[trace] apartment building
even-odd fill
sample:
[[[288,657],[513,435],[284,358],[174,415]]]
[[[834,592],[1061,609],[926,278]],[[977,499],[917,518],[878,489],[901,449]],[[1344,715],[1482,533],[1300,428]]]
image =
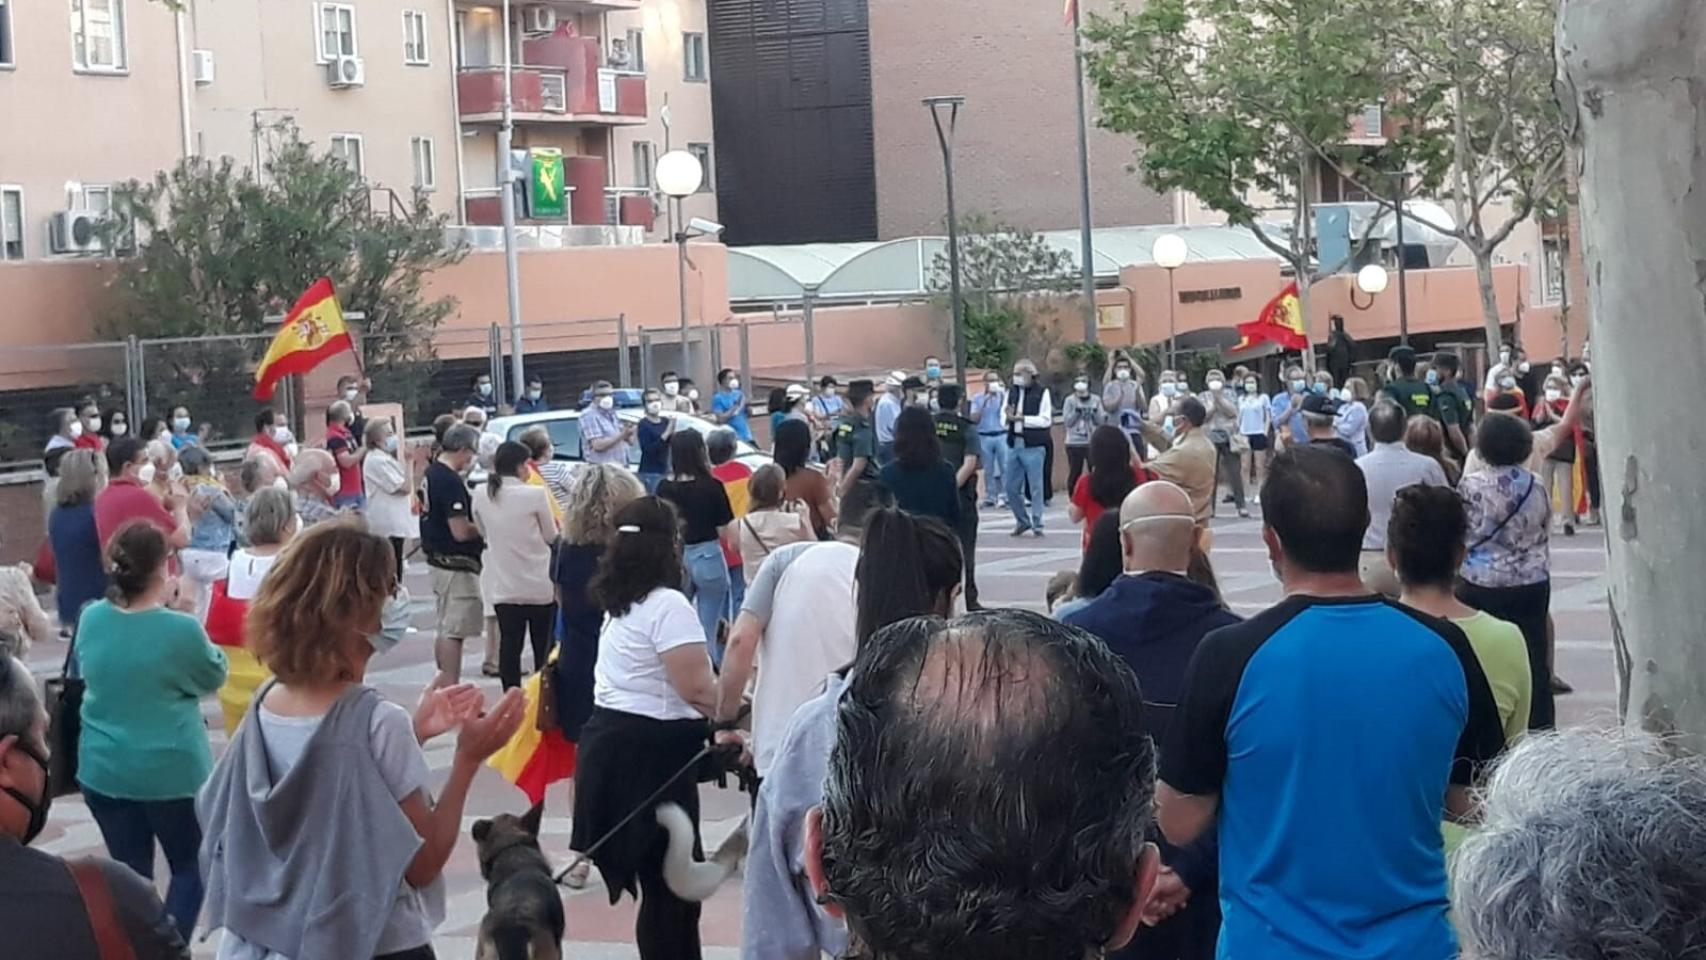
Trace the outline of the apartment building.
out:
[[[374,204],[389,206],[424,196],[432,208],[470,226],[499,224],[497,132],[502,112],[504,31],[501,3],[481,0],[186,0],[179,12],[152,0],[0,0],[0,262],[103,253],[87,227],[108,208],[112,184],[149,177],[189,155],[233,157],[243,167],[263,166],[285,119],[307,140],[340,155],[368,179]],[[666,236],[665,207],[652,188],[652,164],[673,145],[699,153],[708,175],[701,193],[685,201],[685,216],[717,216],[704,0],[512,0],[509,28],[515,126],[510,166],[522,176],[541,157],[560,158],[564,203],[537,203],[529,189],[518,190],[523,226],[628,226],[627,232],[552,232],[572,242],[627,242]]]
[[[99,251],[101,244],[89,224],[109,207],[113,185],[171,166],[184,154],[186,141],[179,62],[184,51],[175,16],[162,5],[131,0],[0,0],[0,264]]]

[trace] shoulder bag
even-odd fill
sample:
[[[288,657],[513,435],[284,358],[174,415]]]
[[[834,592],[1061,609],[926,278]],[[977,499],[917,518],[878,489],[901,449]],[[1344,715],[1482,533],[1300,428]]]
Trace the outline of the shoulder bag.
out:
[[[76,885],[92,930],[100,960],[136,960],[136,955],[118,917],[110,887],[98,863],[92,859],[83,858],[64,862]]]
[[[78,756],[81,728],[80,711],[85,689],[84,679],[74,673],[76,636],[74,631],[59,676],[44,681],[44,706],[49,716],[48,743],[50,749],[49,766],[50,788],[53,796],[58,797],[79,792],[80,788],[77,779]]]

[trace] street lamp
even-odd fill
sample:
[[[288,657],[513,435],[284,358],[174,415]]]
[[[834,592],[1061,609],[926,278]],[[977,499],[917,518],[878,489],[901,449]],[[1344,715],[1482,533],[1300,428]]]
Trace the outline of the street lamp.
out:
[[[968,358],[965,334],[963,305],[961,299],[961,270],[954,182],[953,147],[958,115],[966,98],[956,95],[927,97],[922,101],[931,114],[942,152],[945,174],[949,256],[950,292],[956,374],[962,385],[966,383]],[[944,125],[944,107],[947,115]]]
[[[1176,370],[1176,312],[1175,271],[1188,260],[1189,250],[1186,240],[1178,234],[1168,233],[1157,237],[1152,246],[1152,261],[1167,270],[1169,287],[1168,301],[1169,315],[1169,329],[1167,367]]]
[[[689,151],[677,149],[666,152],[657,160],[653,181],[664,194],[675,201],[675,214],[673,219],[678,228],[673,238],[678,247],[678,286],[680,342],[683,369],[692,375],[691,350],[689,341],[687,288],[686,284],[687,242],[691,235],[681,209],[683,199],[697,192],[703,183],[703,167],[697,157]]]
[[[1389,273],[1381,264],[1368,264],[1360,269],[1355,276],[1351,299],[1353,308],[1365,311],[1372,307],[1375,296],[1385,292],[1389,285]],[[1367,304],[1359,303],[1355,295],[1359,291],[1368,296]]]
[[[502,10],[503,76],[503,98],[501,120],[497,138],[498,166],[502,188],[500,199],[505,259],[507,306],[511,345],[511,362],[514,396],[518,402],[525,388],[524,371],[524,352],[520,300],[519,270],[516,232],[515,195],[516,179],[511,157],[514,126],[513,96],[512,27],[510,0],[503,0]]]

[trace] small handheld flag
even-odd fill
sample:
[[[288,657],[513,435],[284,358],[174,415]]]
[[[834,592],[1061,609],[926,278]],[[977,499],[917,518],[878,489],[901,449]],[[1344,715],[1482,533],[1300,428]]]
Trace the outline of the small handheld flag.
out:
[[[271,400],[278,382],[286,376],[309,372],[327,359],[345,350],[353,351],[353,344],[330,279],[323,276],[309,287],[290,310],[255,373],[256,385],[253,394],[256,400],[264,402]]]

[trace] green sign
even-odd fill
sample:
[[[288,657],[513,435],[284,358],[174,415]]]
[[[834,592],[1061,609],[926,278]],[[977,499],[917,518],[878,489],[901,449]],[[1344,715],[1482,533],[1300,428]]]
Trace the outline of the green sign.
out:
[[[531,216],[537,219],[563,219],[568,217],[568,207],[564,160],[560,148],[531,148],[530,208]]]

